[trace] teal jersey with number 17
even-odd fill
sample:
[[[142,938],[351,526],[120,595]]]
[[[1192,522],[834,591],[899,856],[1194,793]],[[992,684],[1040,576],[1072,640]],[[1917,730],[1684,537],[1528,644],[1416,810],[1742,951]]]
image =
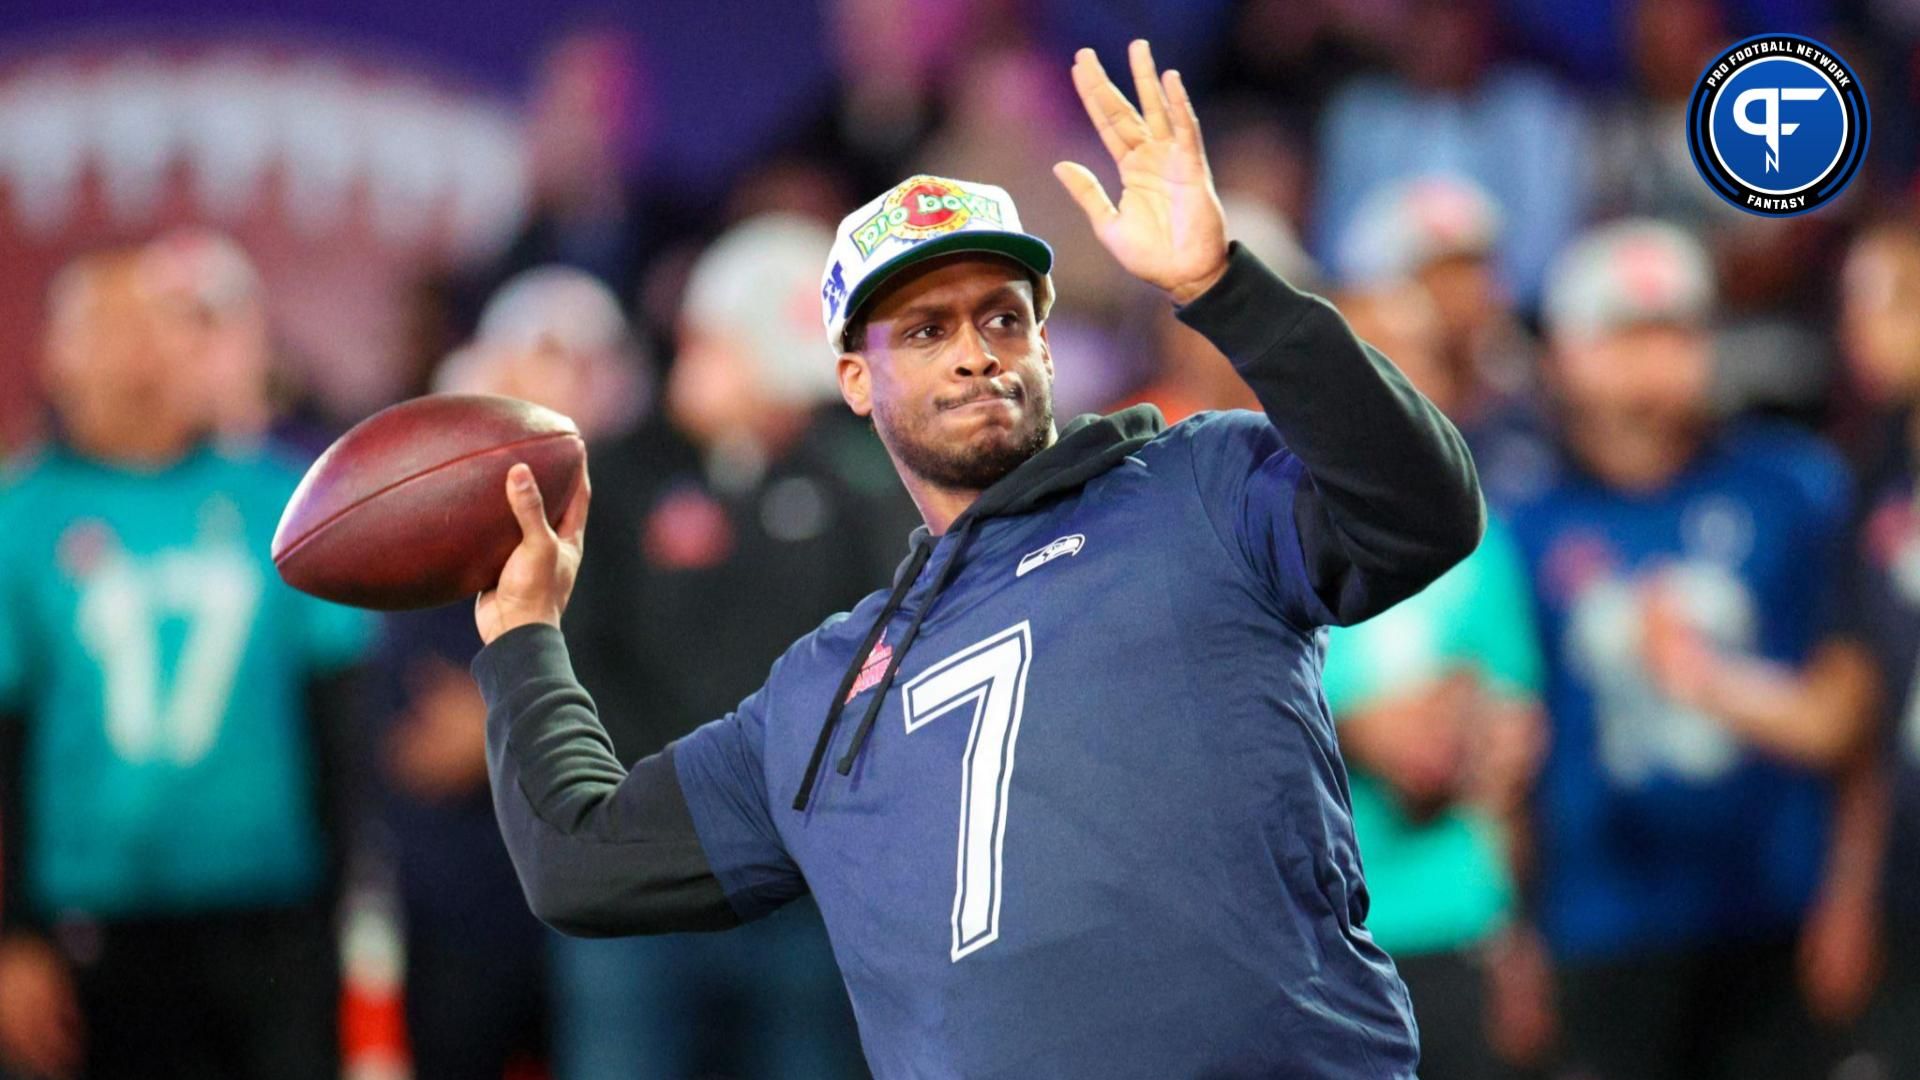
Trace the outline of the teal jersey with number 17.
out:
[[[164,469],[142,471],[109,465],[54,447],[0,482],[0,710],[25,719],[24,871],[18,899],[46,915],[73,913],[109,918],[300,902],[316,889],[325,863],[305,693],[309,679],[354,662],[372,629],[363,614],[300,595],[281,583],[267,554],[279,512],[299,479],[297,468],[269,456],[230,454],[206,445]]]

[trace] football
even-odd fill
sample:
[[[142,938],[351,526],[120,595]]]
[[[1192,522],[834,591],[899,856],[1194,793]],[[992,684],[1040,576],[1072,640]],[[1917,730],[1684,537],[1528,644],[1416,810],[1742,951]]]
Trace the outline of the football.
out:
[[[341,436],[312,465],[284,508],[270,554],[283,579],[296,589],[335,602],[377,610],[417,609],[448,604],[492,587],[522,534],[505,495],[505,478],[512,464],[525,461],[535,474],[550,523],[557,524],[585,464],[585,447],[573,422],[564,415],[519,399],[489,395],[435,394],[406,401],[374,414]]]

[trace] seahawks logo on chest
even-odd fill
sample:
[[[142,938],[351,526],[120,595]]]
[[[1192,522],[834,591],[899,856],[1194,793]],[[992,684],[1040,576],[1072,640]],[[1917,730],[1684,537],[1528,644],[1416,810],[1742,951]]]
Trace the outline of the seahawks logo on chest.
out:
[[[1022,577],[1033,570],[1059,557],[1076,555],[1085,544],[1086,536],[1076,533],[1057,538],[1043,547],[1023,556],[1016,567],[1016,578]]]

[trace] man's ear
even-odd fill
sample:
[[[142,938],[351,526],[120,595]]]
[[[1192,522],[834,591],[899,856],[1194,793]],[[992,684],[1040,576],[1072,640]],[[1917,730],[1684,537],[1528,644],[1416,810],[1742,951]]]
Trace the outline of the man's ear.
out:
[[[836,373],[843,399],[853,413],[859,416],[869,416],[872,410],[870,372],[865,358],[861,353],[844,352],[838,357]]]
[[[1047,325],[1043,322],[1038,328],[1038,334],[1041,346],[1041,360],[1050,384],[1054,377],[1054,368],[1048,335]]]

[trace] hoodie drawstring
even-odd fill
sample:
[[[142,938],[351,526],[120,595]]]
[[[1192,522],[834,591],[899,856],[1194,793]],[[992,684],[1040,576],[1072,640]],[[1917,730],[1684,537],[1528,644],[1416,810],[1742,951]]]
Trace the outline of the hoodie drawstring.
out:
[[[793,804],[795,810],[806,811],[817,782],[818,773],[831,743],[832,735],[866,659],[910,590],[930,556],[935,545],[931,539],[915,549],[899,581],[855,656],[840,684],[819,734]],[[895,651],[896,656],[905,649]]]
[[[1060,432],[1058,439],[991,485],[950,526],[959,532],[923,603],[890,656],[863,717],[836,769],[842,775],[849,775],[868,740],[884,701],[924,619],[954,579],[982,520],[1028,512],[1042,500],[1083,486],[1156,437],[1164,428],[1164,419],[1155,406],[1143,403],[1104,417],[1090,414],[1077,417]],[[925,525],[916,531],[913,549],[880,613],[861,643],[837,688],[792,805],[796,811],[808,811],[836,727],[874,648],[927,564],[938,542],[924,532]]]
[[[953,553],[942,566],[924,602],[916,613],[891,656],[864,716],[854,734],[848,749],[837,765],[839,775],[849,775],[854,763],[864,746],[877,718],[878,713],[901,664],[917,635],[922,621],[934,606],[949,582],[975,534],[973,526],[978,519],[969,515],[961,526],[961,535],[955,543]]]

